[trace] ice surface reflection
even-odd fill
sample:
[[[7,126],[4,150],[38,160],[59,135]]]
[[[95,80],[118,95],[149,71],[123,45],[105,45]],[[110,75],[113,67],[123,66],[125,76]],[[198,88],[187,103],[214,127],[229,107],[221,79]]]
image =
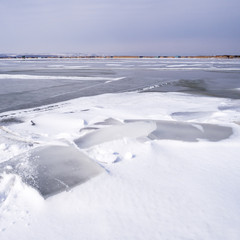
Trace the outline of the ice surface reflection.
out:
[[[46,146],[42,147],[38,147],[28,152],[0,164],[0,171],[19,175],[21,177],[22,181],[38,190],[43,197],[46,198],[56,194],[70,189],[75,186],[85,182],[99,174],[105,171],[105,170],[92,160],[73,146]]]
[[[105,93],[111,93],[133,91],[146,92],[184,92],[193,94],[240,99],[240,62],[238,59],[234,60],[200,59],[134,59],[130,60],[126,59],[94,59],[90,60],[84,59],[57,59],[43,60],[0,60],[0,112],[34,107],[86,96],[92,96]]]

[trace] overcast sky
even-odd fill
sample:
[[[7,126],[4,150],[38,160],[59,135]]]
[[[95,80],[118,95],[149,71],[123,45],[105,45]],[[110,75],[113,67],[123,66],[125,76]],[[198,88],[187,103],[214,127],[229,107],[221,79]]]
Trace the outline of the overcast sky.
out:
[[[188,55],[207,54],[211,55],[220,54],[240,54],[240,0],[0,0],[0,53],[80,53],[145,55]]]

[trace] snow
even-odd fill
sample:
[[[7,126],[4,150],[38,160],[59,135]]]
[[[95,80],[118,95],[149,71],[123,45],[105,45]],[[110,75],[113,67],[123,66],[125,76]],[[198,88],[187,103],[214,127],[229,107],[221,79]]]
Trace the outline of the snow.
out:
[[[71,145],[106,170],[97,176],[80,185],[44,200],[37,190],[22,181],[19,175],[2,173],[0,181],[0,240],[31,239],[143,239],[196,239],[223,240],[240,238],[240,159],[240,121],[239,100],[220,98],[194,96],[181,93],[120,93],[102,95],[77,99],[61,103],[56,107],[51,108],[43,107],[36,109],[21,110],[5,113],[5,119],[13,117],[21,120],[0,128],[0,162],[5,163],[12,158],[16,159],[34,149]],[[183,126],[193,130],[197,135],[194,141],[187,141],[188,131],[183,131],[177,139],[156,137],[150,138],[150,134],[156,130],[159,136],[164,129],[165,136],[177,130],[181,130]],[[214,134],[222,134],[220,138],[211,139]],[[203,138],[198,138],[198,134],[205,134]]]
[[[72,80],[89,81],[117,81],[123,79],[122,77],[120,78],[99,77],[88,77],[70,76],[45,76],[33,75],[15,74],[1,74],[0,77],[0,79],[32,79],[37,80],[44,79],[53,80],[68,79]]]

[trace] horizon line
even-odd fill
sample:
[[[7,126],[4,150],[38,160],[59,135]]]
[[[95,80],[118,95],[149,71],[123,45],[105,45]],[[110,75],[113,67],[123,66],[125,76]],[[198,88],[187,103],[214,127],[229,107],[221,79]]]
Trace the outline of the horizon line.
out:
[[[137,55],[119,54],[115,55],[95,54],[87,54],[79,53],[73,54],[75,53],[57,54],[39,54],[25,53],[21,54],[5,53],[0,54],[0,59],[19,58],[17,59],[36,58],[228,58],[226,59],[233,58],[240,58],[240,55],[236,54],[228,54],[208,55]]]

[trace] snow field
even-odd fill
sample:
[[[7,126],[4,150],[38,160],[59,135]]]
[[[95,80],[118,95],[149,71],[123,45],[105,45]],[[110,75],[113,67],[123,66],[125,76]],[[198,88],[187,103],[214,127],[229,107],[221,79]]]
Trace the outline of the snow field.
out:
[[[83,148],[78,148],[103,167],[106,172],[70,190],[44,200],[37,191],[23,183],[17,175],[1,174],[0,185],[0,240],[12,240],[19,236],[23,239],[168,239],[207,239],[211,240],[240,239],[240,210],[239,206],[240,194],[240,160],[240,126],[234,122],[240,122],[240,113],[235,107],[240,101],[221,98],[195,97],[178,93],[146,93],[142,94],[134,93],[122,93],[120,94],[109,94],[73,100],[67,102],[54,109],[28,112],[16,111],[16,116],[22,119],[22,123],[6,126],[10,133],[0,129],[0,150],[1,162],[38,146],[56,144],[73,144],[76,139],[83,138],[88,139],[89,134],[98,133],[98,138]],[[154,140],[146,139],[147,135],[155,126],[140,122],[132,128],[126,128],[122,131],[121,125],[130,126],[123,122],[130,119],[137,120],[154,120],[183,121],[190,124],[201,123],[215,124],[232,128],[233,133],[230,137],[220,141],[212,142],[205,139],[200,139],[196,142],[187,142],[179,140]],[[24,139],[32,142],[32,146],[27,143]],[[117,132],[120,137],[114,137]],[[114,130],[111,135],[110,128]],[[146,130],[150,125],[150,130]]]

